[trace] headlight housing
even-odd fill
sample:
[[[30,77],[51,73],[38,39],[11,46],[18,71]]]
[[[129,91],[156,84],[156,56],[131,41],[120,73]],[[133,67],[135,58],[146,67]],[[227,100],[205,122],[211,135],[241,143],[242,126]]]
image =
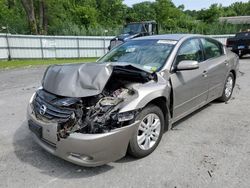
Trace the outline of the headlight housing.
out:
[[[29,101],[30,104],[33,102],[36,96],[36,92],[39,90],[43,89],[43,87],[40,87],[36,89],[36,90],[32,95]]]
[[[36,95],[36,92],[34,92],[31,97],[29,101],[29,102],[31,105],[34,100]]]
[[[121,122],[129,121],[134,119],[136,114],[136,111],[130,111],[128,112],[119,113],[118,116],[118,121]]]

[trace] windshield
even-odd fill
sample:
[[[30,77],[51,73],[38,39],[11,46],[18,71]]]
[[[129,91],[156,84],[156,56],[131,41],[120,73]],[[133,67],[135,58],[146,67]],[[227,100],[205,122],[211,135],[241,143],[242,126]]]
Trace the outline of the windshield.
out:
[[[142,32],[142,24],[134,23],[135,24],[130,24],[126,25],[123,29],[122,34],[134,34]]]
[[[176,43],[176,41],[168,40],[131,40],[115,48],[109,52],[103,57],[98,61],[101,62],[120,62],[129,63],[141,66],[143,68],[150,71],[158,71],[165,63],[171,52],[171,51]]]
[[[250,32],[240,32],[242,33],[237,33],[236,36],[237,38],[241,38],[250,37]]]

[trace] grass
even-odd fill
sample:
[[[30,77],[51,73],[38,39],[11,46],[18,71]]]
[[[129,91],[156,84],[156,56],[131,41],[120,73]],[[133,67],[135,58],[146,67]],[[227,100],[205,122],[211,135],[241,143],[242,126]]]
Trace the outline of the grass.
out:
[[[96,58],[81,58],[79,59],[49,59],[39,60],[35,59],[23,60],[18,60],[4,61],[0,61],[0,69],[7,69],[18,68],[31,67],[35,67],[45,65],[59,64],[72,63],[79,63],[90,62],[94,62],[98,59]]]

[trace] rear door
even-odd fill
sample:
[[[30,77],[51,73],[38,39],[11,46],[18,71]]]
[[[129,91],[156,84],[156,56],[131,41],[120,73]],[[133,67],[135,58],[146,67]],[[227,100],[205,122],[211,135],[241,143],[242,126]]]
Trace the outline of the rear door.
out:
[[[209,85],[208,100],[210,101],[217,98],[221,96],[224,87],[224,83],[228,72],[229,67],[229,63],[222,44],[215,40],[210,38],[202,38],[201,41],[204,51],[206,68],[209,81]]]
[[[176,59],[173,65],[174,68],[183,60],[193,60],[199,62],[199,68],[194,70],[176,71],[170,75],[173,89],[174,101],[173,108],[174,114],[173,114],[175,122],[191,112],[195,110],[206,103],[208,95],[208,81],[206,69],[207,67],[206,63],[204,63],[204,57],[202,47],[199,38],[195,38],[185,41],[181,46],[177,54]]]

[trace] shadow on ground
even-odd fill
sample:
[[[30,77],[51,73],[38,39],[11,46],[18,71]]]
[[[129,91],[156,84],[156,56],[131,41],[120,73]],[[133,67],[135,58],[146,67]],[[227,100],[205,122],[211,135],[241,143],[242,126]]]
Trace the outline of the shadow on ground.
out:
[[[64,178],[85,178],[95,176],[106,172],[114,168],[111,164],[93,168],[83,167],[76,165],[61,159],[49,153],[42,149],[39,145],[35,143],[28,128],[26,120],[17,130],[14,135],[14,139],[13,143],[15,150],[14,149],[15,154],[20,161],[27,164],[31,165],[36,168],[40,169],[41,173],[54,177],[66,179]],[[172,130],[179,130],[178,125],[190,118],[194,116],[201,111],[202,111],[214,104],[218,103],[216,101],[206,105],[200,109],[192,113],[186,117],[179,121],[174,124]],[[127,156],[115,162],[116,163],[127,163],[134,162],[138,160],[128,155]]]
[[[245,56],[241,57],[241,59],[245,60],[246,59],[250,59],[250,55]]]
[[[66,179],[64,178],[85,178],[98,175],[106,172],[114,168],[113,166],[109,165],[99,166],[101,167],[90,168],[78,166],[54,156],[42,149],[39,145],[35,143],[29,130],[28,129],[27,123],[26,121],[22,123],[19,129],[15,132],[13,140],[14,150],[15,154],[20,161],[27,164],[37,168],[41,171],[40,172],[53,177]]]
[[[213,102],[207,104],[199,109],[195,111],[183,118],[176,122],[172,125],[172,130],[179,130],[178,128],[178,124],[179,125],[187,120],[191,118],[200,112],[206,109],[211,106],[213,105],[211,104],[221,103],[217,101],[213,101]]]

